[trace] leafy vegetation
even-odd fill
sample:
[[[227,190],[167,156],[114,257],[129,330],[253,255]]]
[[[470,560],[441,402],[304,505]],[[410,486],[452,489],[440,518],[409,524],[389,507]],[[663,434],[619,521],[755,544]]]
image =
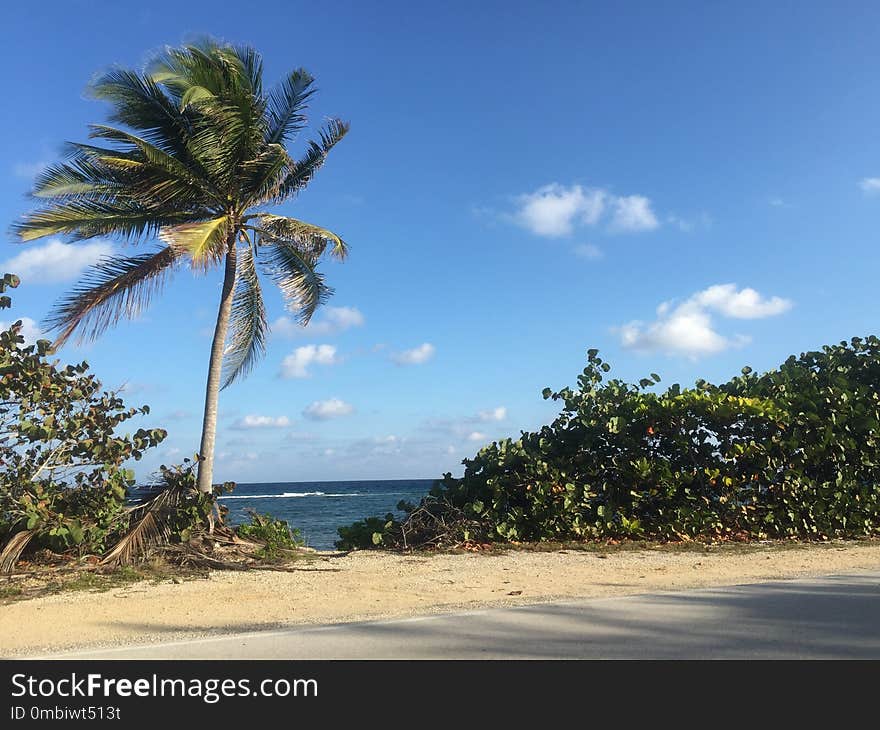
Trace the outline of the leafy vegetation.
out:
[[[117,394],[105,391],[85,363],[63,366],[49,360],[50,344],[46,339],[27,346],[21,333],[22,321],[18,321],[0,334],[0,481],[0,545],[6,544],[0,555],[0,570],[8,570],[26,548],[59,551],[102,551],[124,509],[127,489],[135,482],[133,472],[123,466],[128,459],[140,459],[145,451],[161,443],[167,433],[161,429],[139,429],[132,435],[117,436],[116,430],[130,419],[149,412],[148,407],[127,408]],[[7,273],[0,282],[0,293],[18,285],[18,278]],[[5,293],[0,305],[5,308],[12,303]]]
[[[94,144],[69,143],[67,161],[47,167],[36,179],[33,194],[46,205],[28,214],[14,229],[23,242],[50,236],[65,236],[74,241],[111,235],[133,244],[158,237],[164,245],[139,255],[105,258],[86,273],[82,283],[57,305],[48,322],[57,333],[56,347],[76,333],[82,338],[95,338],[120,319],[137,316],[159,290],[168,274],[186,263],[198,271],[223,267],[224,277],[210,357],[197,483],[200,492],[211,493],[219,389],[247,374],[264,352],[268,327],[260,282],[260,268],[279,288],[303,325],[332,293],[316,267],[325,251],[342,260],[347,250],[344,240],[326,228],[265,210],[296,196],[309,184],[333,147],[347,134],[349,124],[331,118],[298,160],[284,146],[307,126],[306,108],[315,91],[314,80],[303,68],[292,71],[271,91],[263,90],[262,57],[251,48],[209,42],[164,50],[141,72],[114,67],[91,84],[92,96],[111,104],[110,125],[94,124],[90,128]]]
[[[466,461],[462,479],[447,474],[418,506],[410,506],[403,520],[374,518],[340,530],[339,547],[396,547],[449,546],[474,541],[533,541],[631,538],[656,540],[862,537],[880,534],[880,339],[871,335],[788,358],[779,368],[759,376],[746,366],[742,374],[719,386],[699,380],[692,389],[674,385],[661,393],[653,390],[661,378],[654,373],[635,384],[605,378],[611,367],[592,349],[575,388],[544,389],[543,398],[561,402],[563,410],[549,426],[490,444]]]
[[[299,530],[290,527],[287,522],[267,514],[262,514],[250,509],[249,514],[250,522],[237,526],[236,531],[241,539],[262,543],[257,552],[259,558],[271,561],[289,557],[292,552],[304,546]]]
[[[151,497],[134,506],[127,501],[134,482],[134,472],[125,466],[129,459],[140,460],[147,450],[160,444],[167,435],[163,429],[139,429],[132,434],[118,435],[117,430],[132,418],[149,413],[149,407],[127,408],[117,394],[104,390],[86,362],[64,366],[49,360],[51,342],[43,340],[26,345],[19,320],[0,333],[0,481],[0,573],[9,573],[25,552],[46,551],[74,556],[93,556],[104,566],[126,565],[144,557],[155,545],[186,542],[201,532],[212,532],[216,522],[223,523],[224,511],[214,498],[222,491],[231,491],[233,484],[218,485],[210,495],[196,489],[195,464],[185,459],[183,466],[162,467]],[[19,285],[18,277],[7,273],[0,281],[0,308],[11,307],[11,298],[4,292]]]

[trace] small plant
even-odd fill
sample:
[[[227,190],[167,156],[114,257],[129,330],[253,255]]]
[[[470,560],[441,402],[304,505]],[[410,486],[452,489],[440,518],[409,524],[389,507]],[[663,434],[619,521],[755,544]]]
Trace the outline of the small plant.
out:
[[[291,528],[285,520],[278,519],[266,514],[261,514],[253,510],[248,510],[250,522],[237,527],[236,532],[242,539],[264,544],[256,553],[260,559],[274,561],[289,557],[291,553],[304,546],[304,542],[298,529]]]
[[[348,526],[342,526],[337,529],[340,539],[335,542],[336,547],[342,550],[368,549],[382,546],[389,542],[388,538],[392,532],[399,528],[399,524],[392,513],[387,513],[384,519],[379,517],[367,517]]]

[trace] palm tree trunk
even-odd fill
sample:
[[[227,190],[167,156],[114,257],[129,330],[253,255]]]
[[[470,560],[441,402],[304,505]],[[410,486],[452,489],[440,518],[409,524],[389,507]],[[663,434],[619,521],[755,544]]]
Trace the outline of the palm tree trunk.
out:
[[[221,297],[213,339],[209,364],[200,450],[199,456],[197,487],[202,492],[208,493],[212,492],[214,455],[219,389],[221,378],[225,342],[232,305],[236,276],[236,252],[235,233],[230,235],[225,262],[225,272]]]

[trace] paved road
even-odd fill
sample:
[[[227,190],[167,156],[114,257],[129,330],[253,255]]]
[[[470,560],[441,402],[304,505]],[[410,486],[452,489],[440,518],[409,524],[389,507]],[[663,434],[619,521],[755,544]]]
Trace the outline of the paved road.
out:
[[[464,659],[469,658],[743,658],[880,658],[880,571],[842,576],[660,594],[576,601],[397,620],[368,622],[227,635],[196,640],[55,655],[67,658],[312,658]]]

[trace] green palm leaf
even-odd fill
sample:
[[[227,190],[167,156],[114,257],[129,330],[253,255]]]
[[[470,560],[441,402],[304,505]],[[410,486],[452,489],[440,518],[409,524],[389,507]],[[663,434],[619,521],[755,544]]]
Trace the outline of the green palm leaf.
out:
[[[293,242],[299,250],[316,260],[324,253],[329,244],[331,248],[331,255],[340,260],[345,260],[348,252],[347,245],[343,239],[328,229],[293,218],[263,213],[257,213],[252,217],[259,220],[259,226],[254,228],[263,236],[263,240],[282,240]]]
[[[104,74],[91,84],[89,91],[94,98],[105,100],[113,105],[110,121],[120,123],[139,131],[153,144],[172,154],[185,154],[186,144],[189,134],[189,121],[179,110],[176,103],[166,95],[153,79],[133,71],[116,68]]]
[[[280,184],[277,200],[281,201],[297,193],[309,183],[325,161],[330,151],[348,132],[350,128],[350,124],[337,119],[329,121],[326,129],[321,131],[319,136],[320,142],[310,141],[308,150],[305,156],[295,164]]]
[[[52,235],[67,235],[78,241],[99,236],[119,236],[130,241],[135,241],[156,233],[164,226],[171,226],[193,219],[192,211],[160,208],[131,200],[98,201],[79,196],[72,200],[56,203],[49,207],[32,212],[25,220],[13,225],[13,231],[23,241],[29,241]]]
[[[270,122],[266,139],[267,143],[282,143],[303,128],[306,121],[305,111],[309,98],[316,92],[313,87],[314,79],[305,69],[297,69],[291,73],[270,93],[267,112]]]
[[[242,378],[248,374],[265,351],[266,336],[268,329],[266,314],[252,247],[249,245],[238,251],[236,287],[232,307],[230,323],[231,334],[224,352],[224,372],[222,388],[226,388],[237,379]]]
[[[295,315],[298,322],[303,326],[307,325],[319,305],[325,302],[332,294],[333,290],[326,285],[324,278],[315,268],[315,260],[308,251],[303,251],[294,242],[278,239],[268,242],[264,235],[260,249],[268,275],[273,279],[285,298],[288,307]]]

